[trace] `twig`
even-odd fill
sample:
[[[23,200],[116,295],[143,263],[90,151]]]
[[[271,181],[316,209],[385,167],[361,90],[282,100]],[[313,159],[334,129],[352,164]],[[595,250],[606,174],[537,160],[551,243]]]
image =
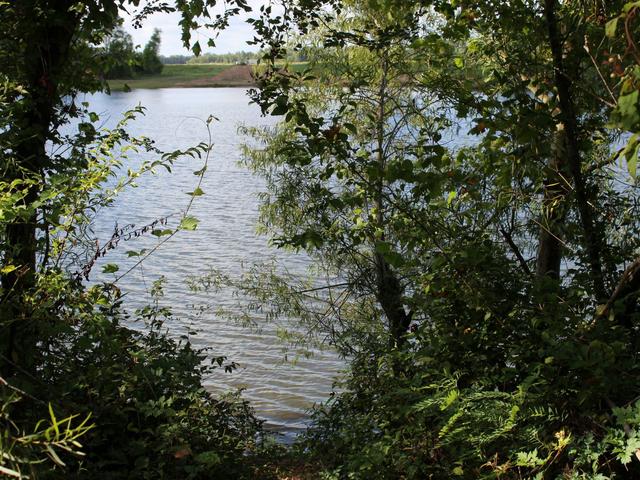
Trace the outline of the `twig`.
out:
[[[348,286],[352,285],[352,282],[342,282],[344,283],[333,284],[321,286],[319,287],[302,290],[298,290],[292,291],[292,293],[297,294],[301,294],[313,292],[328,289],[340,287]]]
[[[609,86],[598,65],[596,60],[591,53],[588,41],[588,37],[585,35],[584,40],[585,38],[584,48],[592,62],[599,76],[607,91],[613,100],[613,104],[603,99],[601,99],[608,107],[614,108],[617,104],[617,100],[615,96]]]
[[[607,315],[615,303],[625,292],[626,287],[634,280],[637,284],[640,279],[637,274],[640,272],[640,257],[638,257],[624,272],[617,286],[602,310],[599,313],[596,318],[600,318]]]
[[[521,266],[527,275],[531,277],[532,273],[526,261],[522,255],[518,247],[513,240],[512,236],[504,228],[500,227],[499,230],[519,262]]]
[[[126,271],[115,279],[114,283],[116,283],[135,269],[167,242],[171,239],[182,229],[178,226],[174,231],[151,249]],[[205,123],[208,134],[208,143],[203,167],[200,171],[198,182],[195,191],[200,190],[208,164],[211,151],[213,147],[210,125],[211,121],[216,118],[211,116]],[[189,202],[183,214],[182,219],[186,218],[193,204],[196,195],[192,194]]]
[[[46,405],[46,402],[45,402],[22,390],[10,384],[1,376],[0,377],[0,385],[4,386],[10,389],[23,396],[35,401]]]

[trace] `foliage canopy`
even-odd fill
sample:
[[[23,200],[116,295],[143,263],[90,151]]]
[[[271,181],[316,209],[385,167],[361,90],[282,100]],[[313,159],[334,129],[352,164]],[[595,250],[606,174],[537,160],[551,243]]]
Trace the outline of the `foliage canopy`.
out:
[[[637,431],[629,419],[638,408],[638,246],[635,116],[637,112],[636,3],[617,2],[400,2],[390,1],[326,1],[312,9],[304,2],[293,2],[276,23],[265,15],[254,23],[271,53],[254,98],[267,113],[284,117],[276,132],[255,133],[266,142],[266,148],[249,152],[247,162],[269,182],[263,209],[263,226],[278,245],[307,250],[336,284],[317,289],[314,298],[282,299],[282,289],[274,290],[270,302],[330,339],[352,365],[341,392],[319,411],[307,445],[340,478],[618,478],[638,474]],[[300,75],[281,72],[275,64],[290,48],[306,51],[316,66]]]

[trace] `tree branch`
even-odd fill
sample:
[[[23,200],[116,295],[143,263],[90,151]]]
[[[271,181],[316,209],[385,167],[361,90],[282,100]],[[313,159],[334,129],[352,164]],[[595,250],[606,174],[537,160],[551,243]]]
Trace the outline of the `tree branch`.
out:
[[[601,318],[607,316],[618,299],[622,298],[640,288],[640,257],[638,257],[624,272],[618,284],[602,310],[598,313],[597,318]]]
[[[520,251],[518,247],[513,240],[512,235],[500,226],[499,230],[502,235],[516,257],[525,273],[531,277],[532,273],[526,261]]]

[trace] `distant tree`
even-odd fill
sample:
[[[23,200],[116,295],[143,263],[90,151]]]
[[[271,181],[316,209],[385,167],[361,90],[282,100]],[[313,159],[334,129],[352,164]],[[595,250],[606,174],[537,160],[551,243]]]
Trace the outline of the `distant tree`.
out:
[[[131,78],[134,74],[134,68],[137,62],[135,49],[131,35],[121,27],[116,27],[111,34],[106,38],[104,43],[105,63],[105,77],[109,79],[116,78]]]
[[[189,60],[194,57],[190,55],[176,55],[166,56],[160,55],[160,60],[164,65],[173,64],[185,64],[189,62]]]
[[[212,53],[206,53],[199,56],[190,58],[187,63],[192,64],[223,63],[238,64],[246,64],[253,60],[257,60],[260,56],[260,52],[254,52],[241,51],[237,52],[220,54]]]
[[[159,56],[159,51],[161,40],[160,33],[162,32],[158,29],[155,29],[148,43],[146,44],[142,53],[141,63],[142,73],[147,74],[157,74],[161,72],[163,68],[163,64]]]
[[[106,79],[125,78],[131,78],[138,74],[156,74],[161,72],[163,67],[163,63],[159,55],[159,49],[161,40],[160,35],[160,30],[155,29],[149,41],[145,46],[142,52],[136,49],[130,34],[124,30],[121,26],[117,26],[110,35],[106,37],[103,45],[104,59],[104,76]]]

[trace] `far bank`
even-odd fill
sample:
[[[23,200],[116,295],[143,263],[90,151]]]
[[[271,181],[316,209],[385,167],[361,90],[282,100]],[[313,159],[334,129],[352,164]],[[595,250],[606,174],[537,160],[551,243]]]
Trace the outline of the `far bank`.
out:
[[[126,91],[130,89],[188,88],[201,87],[256,87],[253,77],[254,66],[250,65],[218,64],[185,64],[181,65],[165,65],[161,73],[156,75],[145,75],[127,79],[113,79],[108,81],[111,91]],[[296,72],[305,68],[306,63],[293,63],[288,66]]]

